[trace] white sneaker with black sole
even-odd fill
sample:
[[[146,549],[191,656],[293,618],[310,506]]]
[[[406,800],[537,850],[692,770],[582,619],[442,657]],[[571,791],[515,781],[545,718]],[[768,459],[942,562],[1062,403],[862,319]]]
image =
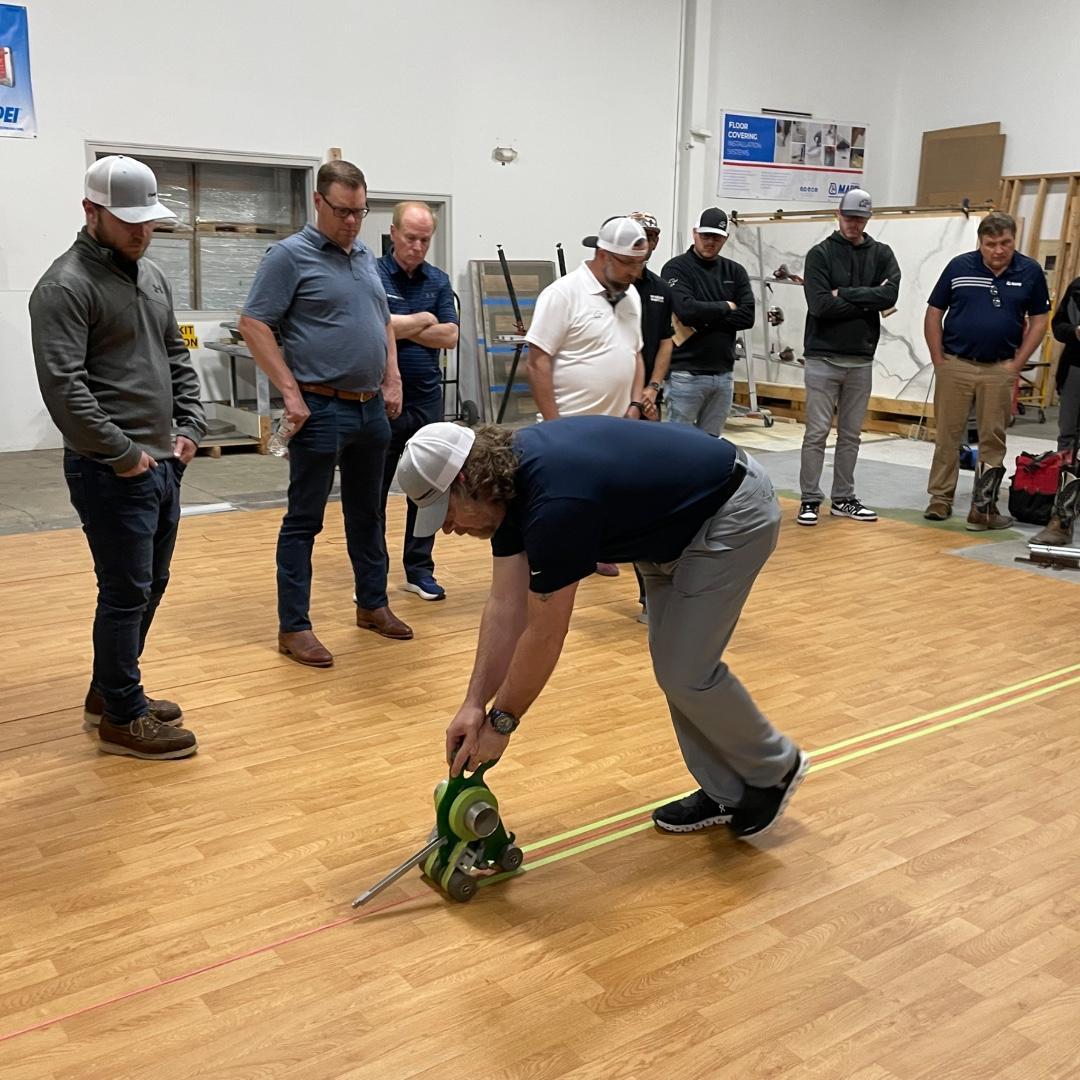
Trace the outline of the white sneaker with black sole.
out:
[[[820,506],[820,502],[810,501],[804,501],[800,503],[800,508],[796,518],[796,522],[801,525],[808,526],[815,526],[818,522]]]
[[[879,520],[875,511],[865,506],[856,497],[831,503],[830,515],[848,518],[853,520],[871,522]]]

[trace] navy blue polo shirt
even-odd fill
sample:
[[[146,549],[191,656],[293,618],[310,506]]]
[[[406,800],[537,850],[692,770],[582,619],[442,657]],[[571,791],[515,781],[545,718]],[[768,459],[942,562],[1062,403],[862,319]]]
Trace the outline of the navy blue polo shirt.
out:
[[[377,268],[386,292],[390,313],[398,316],[430,311],[440,323],[459,324],[449,277],[441,270],[424,261],[411,276],[397,262],[390,251],[377,260]],[[397,344],[398,364],[405,390],[414,398],[437,392],[442,382],[439,359],[441,350],[406,339],[398,339]]]
[[[976,361],[990,363],[1012,359],[1022,340],[1026,316],[1045,315],[1051,308],[1044,272],[1036,261],[1016,252],[1007,268],[997,276],[985,265],[979,250],[954,257],[947,265],[929,297],[928,305],[946,311],[943,333],[944,352]]]
[[[379,390],[386,370],[388,307],[372,251],[358,239],[348,254],[309,223],[299,232],[271,246],[262,258],[242,313],[279,331],[285,360],[298,382],[323,384],[352,392]]]
[[[512,438],[519,461],[515,497],[508,505],[506,518],[491,540],[493,556],[504,557],[526,552],[530,570],[530,591],[550,594],[593,573],[597,562],[668,561],[676,559],[721,504],[722,490],[732,472],[736,455],[735,446],[689,425],[637,421],[608,416],[591,415],[564,418],[521,429]]]

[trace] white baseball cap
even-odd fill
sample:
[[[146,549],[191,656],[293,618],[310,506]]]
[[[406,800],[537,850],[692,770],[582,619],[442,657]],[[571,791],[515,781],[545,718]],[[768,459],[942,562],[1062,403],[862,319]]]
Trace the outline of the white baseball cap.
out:
[[[412,535],[419,537],[433,536],[440,530],[446,520],[451,486],[466,460],[475,440],[475,432],[468,427],[450,422],[436,422],[423,427],[408,440],[398,464],[395,476],[398,485],[418,508]]]
[[[584,246],[602,249],[618,255],[646,258],[649,254],[648,240],[643,228],[638,222],[627,216],[618,216],[607,219],[602,225],[598,235],[585,237],[582,242]]]
[[[156,176],[147,165],[133,158],[116,154],[97,159],[87,170],[85,178],[85,197],[90,201],[105,208],[122,221],[133,224],[176,218],[176,214],[159,202]]]

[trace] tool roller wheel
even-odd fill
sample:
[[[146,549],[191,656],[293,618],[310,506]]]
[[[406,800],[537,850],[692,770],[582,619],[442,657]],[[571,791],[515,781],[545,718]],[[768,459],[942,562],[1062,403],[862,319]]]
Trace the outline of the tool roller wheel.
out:
[[[500,869],[505,872],[511,872],[515,871],[522,865],[523,859],[523,853],[521,849],[512,844],[504,849],[496,861]]]
[[[477,888],[476,881],[468,875],[459,870],[455,870],[451,875],[445,886],[446,893],[454,900],[462,903],[467,902],[474,896]]]

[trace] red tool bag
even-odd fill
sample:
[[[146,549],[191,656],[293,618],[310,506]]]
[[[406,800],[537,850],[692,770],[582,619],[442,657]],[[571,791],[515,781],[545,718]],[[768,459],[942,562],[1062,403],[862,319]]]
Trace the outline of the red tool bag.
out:
[[[1018,521],[1045,526],[1050,519],[1054,502],[1058,489],[1061,470],[1071,459],[1071,453],[1059,451],[1035,455],[1023,451],[1015,458],[1016,472],[1012,477],[1008,503],[1010,514]]]

